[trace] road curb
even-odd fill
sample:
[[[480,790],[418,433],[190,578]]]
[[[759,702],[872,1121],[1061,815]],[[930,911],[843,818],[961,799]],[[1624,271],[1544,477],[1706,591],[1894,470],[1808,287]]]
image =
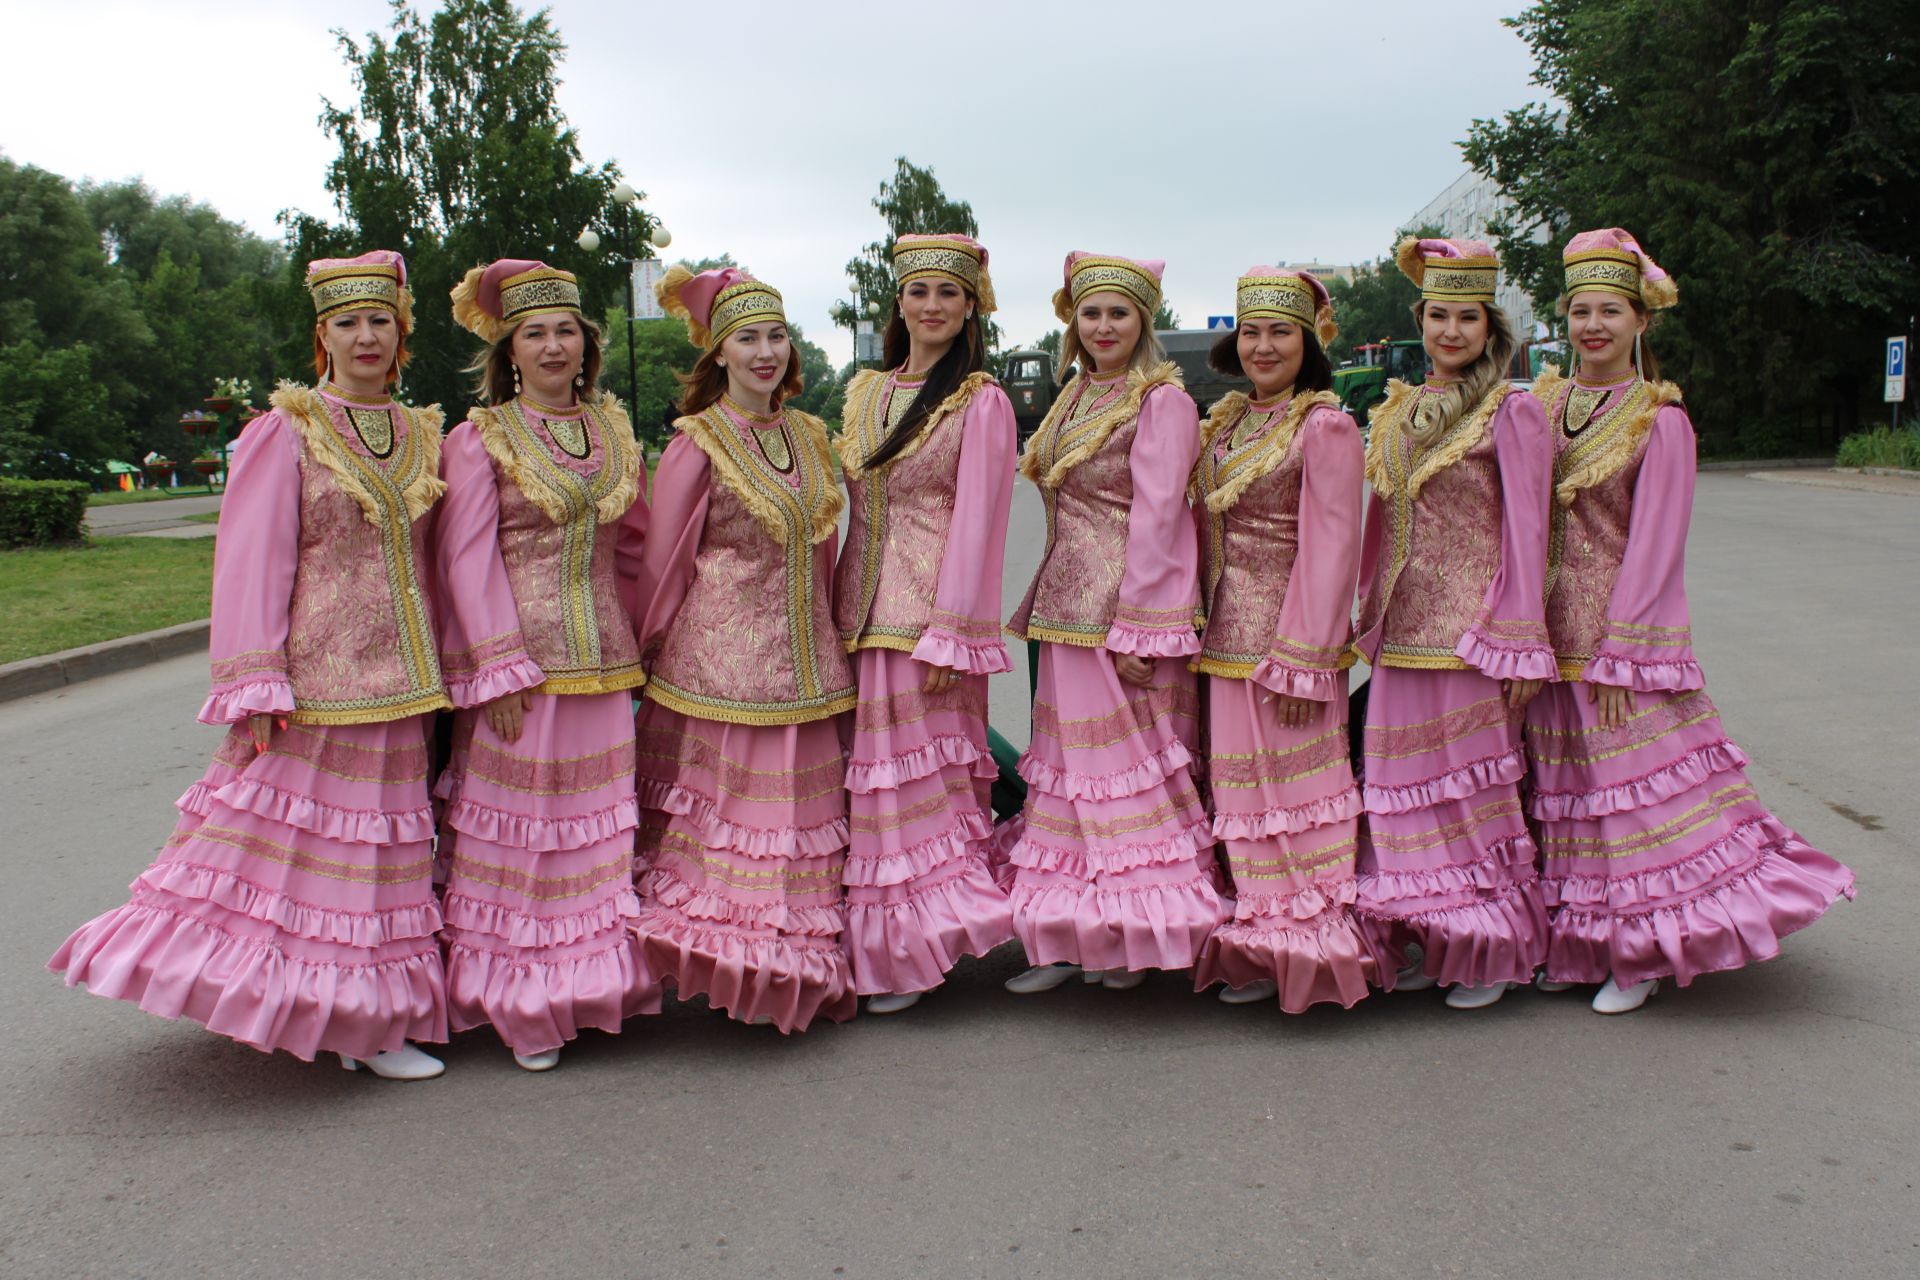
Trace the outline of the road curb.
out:
[[[1733,470],[1750,471],[1805,468],[1833,469],[1833,458],[1815,458],[1739,460],[1720,460],[1697,463],[1697,471],[1716,471]]]
[[[0,665],[0,702],[45,692],[196,651],[207,651],[211,619],[202,619],[175,626]]]

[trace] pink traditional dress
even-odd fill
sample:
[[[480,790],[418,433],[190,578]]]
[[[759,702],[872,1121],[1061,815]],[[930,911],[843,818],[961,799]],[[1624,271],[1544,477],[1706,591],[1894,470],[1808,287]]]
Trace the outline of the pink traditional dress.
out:
[[[988,846],[994,825],[988,796],[997,771],[986,737],[987,676],[1012,669],[998,626],[1001,573],[1018,436],[1010,401],[986,373],[969,374],[898,454],[871,470],[866,461],[904,418],[924,383],[894,371],[857,373],[848,390],[845,432],[838,442],[850,500],[848,533],[835,583],[834,616],[842,644],[855,655],[859,699],[847,778],[852,842],[845,869],[848,949],[859,994],[913,993],[937,986],[963,955],[983,955],[1012,937],[1011,908],[989,869]],[[963,677],[946,693],[922,692],[930,666],[951,668]]]
[[[640,451],[619,403],[601,395],[560,410],[520,397],[494,408],[478,408],[447,437],[444,473],[448,486],[435,535],[442,593],[444,663],[456,716],[454,755],[440,782],[448,984],[453,1030],[491,1024],[514,1053],[528,1057],[558,1049],[585,1027],[616,1033],[625,1018],[659,1009],[659,988],[647,975],[629,926],[639,907],[633,888],[633,833],[638,825],[632,690],[644,682],[631,613],[648,516]],[[504,260],[473,271],[454,292],[456,316],[490,343],[509,342],[520,323],[539,315],[580,313],[574,277],[532,261]],[[521,690],[533,693],[518,739],[503,741],[480,708]]]
[[[1013,635],[1041,642],[1030,744],[1018,767],[1030,788],[1011,855],[1014,930],[1034,965],[1067,962],[1100,972],[1191,968],[1207,937],[1230,913],[1193,764],[1198,746],[1197,678],[1184,661],[1199,651],[1197,538],[1184,490],[1199,450],[1197,413],[1171,362],[1149,370],[1078,376],[1071,382],[1027,446],[1021,470],[1041,488],[1049,536],[1034,582],[1008,626]],[[1091,292],[1126,288],[1150,316],[1158,299],[1158,264],[1076,254],[1068,262],[1069,286],[1055,302],[1069,324],[1074,303]],[[1112,659],[1121,654],[1157,659],[1149,688],[1120,681]]]
[[[213,686],[198,719],[233,726],[206,773],[176,802],[182,817],[158,859],[132,883],[132,901],[80,927],[49,962],[72,983],[170,1018],[185,1016],[249,1046],[310,1060],[324,1050],[363,1060],[415,1041],[446,1040],[447,1011],[438,933],[442,920],[431,882],[433,825],[427,789],[426,713],[448,706],[427,599],[429,514],[439,495],[440,412],[283,383],[234,448],[216,548],[211,643]],[[256,712],[286,719],[258,754],[245,722]]]
[[[1347,738],[1347,689],[1353,588],[1359,551],[1362,448],[1357,428],[1330,391],[1255,400],[1235,391],[1216,404],[1206,423],[1191,492],[1201,529],[1202,581],[1207,619],[1195,668],[1209,677],[1207,777],[1213,804],[1213,833],[1225,851],[1236,902],[1234,918],[1211,935],[1196,967],[1197,990],[1221,981],[1234,988],[1271,981],[1287,1013],[1324,1001],[1350,1007],[1367,994],[1375,963],[1351,911],[1361,803],[1352,775]],[[1256,267],[1241,279],[1239,319],[1271,314],[1310,326],[1319,307],[1308,278]],[[1307,699],[1320,707],[1302,727],[1280,722],[1275,695]],[[1267,294],[1280,294],[1287,309],[1275,314]]]
[[[805,1029],[818,1014],[844,1021],[858,1008],[843,935],[846,923],[842,878],[849,840],[843,719],[858,697],[831,615],[831,577],[842,505],[823,423],[792,409],[757,416],[725,398],[680,421],[655,475],[652,523],[643,558],[639,598],[647,603],[639,637],[649,676],[638,720],[641,914],[634,924],[651,971],[742,1021],[768,1021],[784,1033]],[[716,346],[742,324],[784,319],[777,291],[730,268],[691,277],[676,267],[660,287],[667,309],[686,318],[697,345]]]
[[[1607,386],[1544,376],[1535,391],[1546,405],[1556,447],[1547,618],[1563,682],[1549,687],[1527,710],[1527,748],[1534,776],[1530,808],[1540,832],[1545,899],[1552,916],[1546,975],[1561,982],[1631,984],[1668,976],[1685,986],[1700,973],[1735,969],[1779,954],[1781,938],[1819,918],[1841,896],[1854,897],[1854,877],[1845,866],[1811,847],[1763,806],[1743,770],[1748,759],[1725,733],[1692,652],[1684,577],[1684,552],[1695,482],[1695,436],[1677,388],[1629,374]],[[1642,267],[1650,281],[1666,278],[1624,233],[1613,230],[1577,235],[1568,248],[1568,290],[1640,287]],[[1634,704],[1623,726],[1604,728],[1588,695],[1590,683],[1633,690]]]
[[[1555,669],[1542,614],[1552,447],[1538,401],[1501,383],[1442,432],[1419,429],[1451,388],[1432,380],[1420,387],[1391,382],[1387,399],[1373,414],[1365,474],[1374,491],[1362,553],[1358,650],[1373,666],[1363,746],[1367,838],[1362,841],[1357,908],[1377,949],[1380,981],[1391,986],[1405,944],[1421,945],[1426,975],[1444,984],[1478,988],[1530,980],[1546,952],[1546,925],[1535,868],[1535,846],[1524,821],[1517,784],[1525,773],[1518,717],[1507,712],[1502,680],[1552,678]],[[1497,263],[1483,245],[1418,241],[1425,268],[1423,297],[1490,302]]]

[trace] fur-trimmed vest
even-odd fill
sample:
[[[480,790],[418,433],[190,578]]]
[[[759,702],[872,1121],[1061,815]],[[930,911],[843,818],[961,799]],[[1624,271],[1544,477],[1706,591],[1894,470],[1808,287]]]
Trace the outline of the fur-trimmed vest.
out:
[[[529,656],[546,675],[536,692],[560,694],[609,692],[636,687],[645,681],[633,625],[619,598],[616,562],[619,523],[638,496],[639,451],[625,411],[609,396],[587,406],[580,419],[590,447],[584,460],[558,455],[533,420],[518,404],[473,409],[470,418],[493,464],[499,498],[498,544]]]
[[[1168,361],[1148,371],[1130,370],[1123,379],[1104,385],[1081,375],[1067,386],[1022,453],[1021,471],[1040,488],[1047,521],[1047,544],[1030,590],[1007,626],[1019,638],[1094,648],[1103,646],[1112,627],[1125,570],[1129,512],[1133,495],[1130,454],[1144,400],[1158,388],[1167,387],[1184,396],[1178,368]]]
[[[451,706],[445,690],[424,589],[429,564],[425,515],[446,489],[438,475],[442,416],[438,407],[410,408],[396,403],[373,409],[333,401],[310,389],[285,382],[271,395],[271,405],[286,418],[300,444],[300,535],[285,651],[295,704],[292,720],[313,724],[379,723]],[[362,438],[391,432],[387,458],[376,456]]]
[[[818,546],[834,533],[843,504],[824,425],[819,419],[790,408],[765,426],[739,424],[720,403],[697,415],[679,419],[675,426],[705,453],[711,466],[708,506],[693,579],[649,671],[645,696],[687,716],[750,725],[783,725],[823,719],[854,707],[858,693],[834,626]]]
[[[852,378],[846,396],[845,429],[836,442],[851,500],[847,536],[836,574],[833,614],[844,649],[883,648],[912,652],[931,621],[939,575],[953,517],[966,407],[978,391],[996,385],[988,373],[971,374],[937,407],[915,437],[884,466],[869,471],[867,463],[912,402],[916,389],[902,386],[889,395],[889,374],[865,369]]]

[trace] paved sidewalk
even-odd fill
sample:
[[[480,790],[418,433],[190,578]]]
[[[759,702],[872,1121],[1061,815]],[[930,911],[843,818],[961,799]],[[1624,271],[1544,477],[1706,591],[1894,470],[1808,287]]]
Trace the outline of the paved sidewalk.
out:
[[[1747,473],[1751,479],[1774,483],[1783,483],[1819,488],[1913,497],[1920,497],[1920,476],[1836,468],[1827,470],[1758,470]]]
[[[183,521],[185,516],[219,511],[223,495],[215,494],[136,503],[115,504],[88,508],[86,521],[89,532],[96,536],[120,536],[176,527],[198,529],[203,527]],[[211,531],[213,525],[205,525],[204,529]]]

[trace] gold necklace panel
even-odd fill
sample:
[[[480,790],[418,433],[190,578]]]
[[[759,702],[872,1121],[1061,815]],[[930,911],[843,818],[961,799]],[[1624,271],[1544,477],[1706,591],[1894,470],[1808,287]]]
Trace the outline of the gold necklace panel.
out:
[[[394,443],[394,431],[390,412],[388,408],[369,409],[346,405],[346,411],[356,435],[364,447],[375,456],[385,459],[391,455]]]
[[[590,454],[590,442],[584,415],[576,418],[544,418],[547,428],[554,441],[567,455],[576,459],[584,460]]]

